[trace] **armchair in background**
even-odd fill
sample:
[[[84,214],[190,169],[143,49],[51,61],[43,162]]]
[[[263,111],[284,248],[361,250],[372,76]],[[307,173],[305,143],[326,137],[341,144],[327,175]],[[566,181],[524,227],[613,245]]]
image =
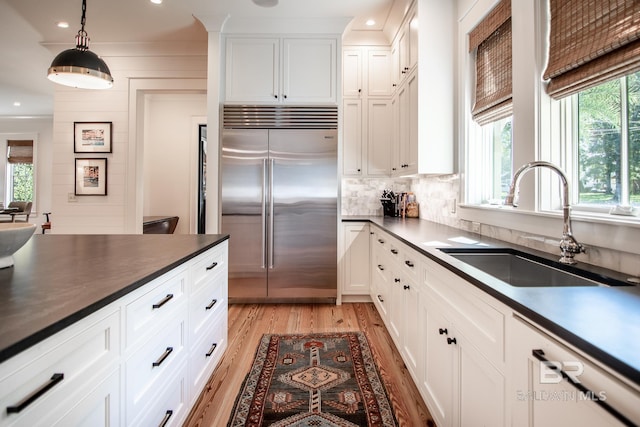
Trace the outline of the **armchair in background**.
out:
[[[14,201],[9,203],[8,207],[0,211],[0,222],[28,222],[32,207],[32,202],[22,201]]]

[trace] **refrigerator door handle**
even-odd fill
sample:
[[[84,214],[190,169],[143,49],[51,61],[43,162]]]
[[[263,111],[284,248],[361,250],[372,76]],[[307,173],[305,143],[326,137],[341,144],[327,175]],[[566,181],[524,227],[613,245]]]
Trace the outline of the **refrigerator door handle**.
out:
[[[269,220],[269,239],[268,237],[269,244],[268,255],[269,261],[268,263],[271,270],[274,266],[274,212],[273,175],[274,163],[275,161],[272,157],[269,161],[269,214],[268,212]]]
[[[266,249],[267,245],[267,200],[268,196],[267,191],[267,158],[263,159],[262,172],[262,207],[261,211],[262,221],[262,227],[261,264],[261,268],[265,269],[267,262],[267,253]]]

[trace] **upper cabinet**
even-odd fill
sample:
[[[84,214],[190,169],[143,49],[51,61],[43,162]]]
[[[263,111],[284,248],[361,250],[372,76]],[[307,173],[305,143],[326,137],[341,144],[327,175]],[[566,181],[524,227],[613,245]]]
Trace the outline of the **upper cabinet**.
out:
[[[265,103],[276,104],[280,103],[301,104],[335,104],[337,100],[337,57],[338,39],[334,37],[314,38],[292,37],[274,37],[270,38],[233,36],[226,38],[225,49],[225,88],[224,101],[230,103]]]
[[[393,91],[392,74],[391,76],[392,64],[392,58],[389,48],[361,46],[348,46],[343,51],[343,95],[345,98],[360,97],[387,97],[392,95]]]

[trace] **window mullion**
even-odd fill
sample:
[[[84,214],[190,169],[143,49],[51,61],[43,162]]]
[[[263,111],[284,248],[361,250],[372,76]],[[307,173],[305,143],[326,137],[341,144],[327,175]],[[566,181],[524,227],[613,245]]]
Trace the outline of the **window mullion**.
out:
[[[621,175],[621,191],[619,203],[621,205],[630,205],[629,194],[629,155],[628,151],[629,145],[629,134],[628,111],[628,92],[627,81],[626,77],[620,79],[621,83],[620,87],[621,93],[621,145],[620,149]]]

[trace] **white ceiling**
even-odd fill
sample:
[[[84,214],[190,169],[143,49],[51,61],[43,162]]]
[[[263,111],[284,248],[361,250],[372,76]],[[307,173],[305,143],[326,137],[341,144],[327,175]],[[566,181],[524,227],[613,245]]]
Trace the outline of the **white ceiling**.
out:
[[[232,19],[256,18],[269,19],[348,18],[351,22],[347,29],[351,31],[383,31],[398,9],[407,4],[408,0],[281,0],[276,7],[266,8],[257,6],[250,0],[164,0],[161,5],[152,4],[149,0],[87,0],[86,22],[85,29],[90,37],[92,45],[115,42],[186,41],[196,40],[207,41],[207,31],[196,17],[219,16],[228,16]],[[46,72],[57,50],[61,51],[74,46],[74,38],[80,26],[82,0],[0,0],[0,67],[0,116],[50,115],[53,111],[53,84],[46,79]],[[69,28],[61,29],[56,26],[57,21],[69,22]],[[376,25],[370,28],[365,25],[366,19],[375,19]],[[60,49],[50,46],[60,43]],[[13,105],[17,100],[21,106]]]

